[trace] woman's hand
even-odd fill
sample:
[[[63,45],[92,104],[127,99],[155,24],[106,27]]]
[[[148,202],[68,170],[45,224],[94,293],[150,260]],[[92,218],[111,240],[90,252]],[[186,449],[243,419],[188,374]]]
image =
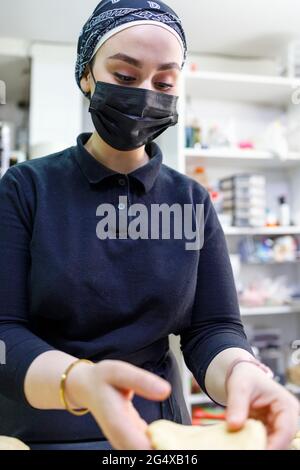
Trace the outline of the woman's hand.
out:
[[[260,420],[265,424],[268,435],[268,449],[272,450],[287,449],[295,436],[299,426],[299,403],[297,399],[280,385],[273,380],[267,377],[265,373],[256,366],[248,363],[241,363],[236,365],[228,381],[227,388],[228,392],[227,405],[227,421],[229,429],[233,430],[237,430],[241,428],[248,417]]]
[[[114,449],[121,450],[151,450],[151,445],[146,433],[147,424],[140,416],[132,404],[132,399],[135,393],[140,396],[150,400],[164,401],[171,393],[171,387],[168,382],[153,374],[125,362],[114,360],[104,360],[95,365],[79,364],[71,371],[68,378],[66,391],[69,402],[77,408],[88,408],[106,437],[110,442]]]

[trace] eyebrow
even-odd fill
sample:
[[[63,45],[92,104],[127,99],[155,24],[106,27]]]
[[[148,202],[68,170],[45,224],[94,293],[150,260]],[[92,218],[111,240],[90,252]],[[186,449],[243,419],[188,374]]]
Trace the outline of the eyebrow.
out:
[[[143,68],[143,63],[140,61],[123,53],[118,53],[114,55],[107,58],[109,59],[106,60],[120,60],[141,69]],[[171,69],[176,69],[180,71],[181,71],[181,69],[177,62],[171,62],[159,65],[157,69],[159,71],[163,71]]]

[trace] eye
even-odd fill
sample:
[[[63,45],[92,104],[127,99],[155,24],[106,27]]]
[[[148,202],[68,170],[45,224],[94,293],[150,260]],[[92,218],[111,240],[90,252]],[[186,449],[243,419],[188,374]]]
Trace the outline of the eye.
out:
[[[115,74],[114,72],[114,75],[119,81],[124,82],[131,82],[135,80],[135,78],[133,77],[128,76],[121,74],[120,74],[116,72]]]
[[[156,85],[157,87],[162,89],[164,90],[174,88],[174,86],[173,85],[161,82],[157,82]]]

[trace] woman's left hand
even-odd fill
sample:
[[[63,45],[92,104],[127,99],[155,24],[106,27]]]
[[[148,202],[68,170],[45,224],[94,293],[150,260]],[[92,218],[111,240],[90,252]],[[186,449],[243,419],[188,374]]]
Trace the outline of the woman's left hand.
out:
[[[236,430],[240,429],[248,418],[253,418],[261,421],[265,424],[268,435],[268,441],[267,450],[273,450],[288,449],[299,428],[299,411],[300,413],[299,401],[283,387],[270,378],[255,365],[247,363],[241,363],[236,365],[228,381],[227,388],[228,392],[226,421],[230,430]]]

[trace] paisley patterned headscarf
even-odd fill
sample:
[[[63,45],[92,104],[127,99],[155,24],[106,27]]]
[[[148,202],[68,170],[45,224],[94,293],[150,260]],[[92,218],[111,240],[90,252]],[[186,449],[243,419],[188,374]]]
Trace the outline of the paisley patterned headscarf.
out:
[[[85,24],[80,34],[77,50],[77,58],[75,70],[75,75],[77,83],[80,89],[80,81],[85,71],[86,67],[90,62],[103,43],[110,37],[118,32],[131,26],[139,24],[156,24],[168,30],[176,36],[182,48],[183,54],[183,59],[182,68],[185,62],[187,54],[187,47],[185,34],[180,19],[172,9],[160,0],[155,1],[137,0],[102,0],[98,5],[90,17]]]

